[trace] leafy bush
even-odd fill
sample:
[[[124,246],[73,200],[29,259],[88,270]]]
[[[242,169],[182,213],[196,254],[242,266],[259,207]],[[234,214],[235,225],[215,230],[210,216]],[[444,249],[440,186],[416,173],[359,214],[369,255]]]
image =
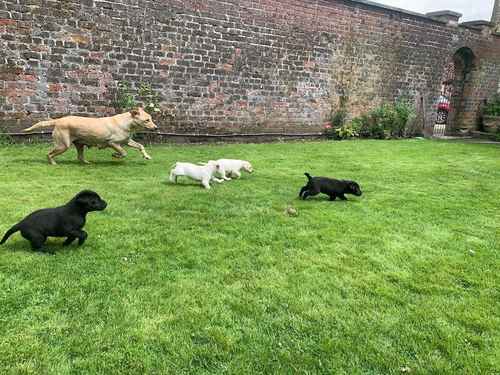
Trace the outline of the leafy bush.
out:
[[[324,133],[327,138],[331,139],[340,140],[352,138],[359,136],[356,130],[351,123],[345,124],[338,127],[335,127],[328,123],[324,127]]]
[[[365,138],[384,139],[385,135],[383,126],[378,120],[377,113],[371,112],[358,117],[353,119],[352,122],[354,129],[356,130],[360,137]]]
[[[122,81],[118,83],[118,87],[117,98],[115,105],[120,109],[124,111],[128,111],[137,106],[134,96],[131,91],[130,87],[130,83],[126,81]]]
[[[496,94],[492,99],[492,100],[487,103],[484,108],[484,112],[486,115],[493,116],[500,116],[500,94]]]
[[[144,110],[151,114],[161,112],[159,105],[159,94],[153,90],[149,84],[141,82],[138,91],[138,97],[144,105]],[[139,106],[140,104],[131,90],[131,86],[129,82],[125,81],[121,81],[118,85],[118,90],[117,95],[116,106],[123,111],[127,111]]]
[[[0,146],[2,146],[9,145],[14,143],[14,141],[13,137],[8,134],[9,133],[0,132]]]
[[[154,91],[150,85],[145,83],[141,83],[139,87],[139,96],[143,101],[145,105],[145,110],[149,113],[157,113],[161,112],[159,105],[160,98],[158,93]]]
[[[346,124],[342,126],[334,129],[335,133],[335,139],[341,140],[343,139],[347,139],[352,138],[360,136],[359,135],[355,129],[352,125],[353,124]]]
[[[354,130],[359,133],[359,137],[380,139],[396,137],[402,137],[407,135],[407,126],[415,117],[415,108],[407,101],[399,100],[394,103],[386,103],[376,108],[368,113],[354,119],[352,123]]]
[[[338,110],[333,113],[331,119],[331,123],[335,129],[343,126],[345,123],[347,116],[347,111],[343,109],[339,110]]]
[[[408,134],[408,124],[416,118],[416,112],[414,107],[409,101],[403,100],[397,100],[394,106],[395,115],[396,114],[392,129],[392,136],[402,137]]]

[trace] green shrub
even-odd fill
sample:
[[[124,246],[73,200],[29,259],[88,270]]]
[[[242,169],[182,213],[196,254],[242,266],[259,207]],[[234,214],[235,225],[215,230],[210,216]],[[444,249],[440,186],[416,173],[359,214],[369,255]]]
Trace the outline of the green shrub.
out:
[[[356,118],[352,120],[353,127],[360,137],[367,138],[383,139],[387,138],[402,137],[407,135],[407,126],[415,117],[415,112],[414,107],[407,101],[403,100],[399,100],[394,103],[385,103],[369,112],[368,113]]]
[[[383,126],[379,121],[377,113],[372,112],[353,119],[352,122],[354,129],[356,130],[360,137],[365,138],[384,139],[385,135]]]
[[[484,113],[487,115],[492,116],[500,116],[500,94],[497,94],[493,96],[493,98],[485,105],[484,109]]]
[[[341,140],[346,139],[357,137],[359,136],[359,135],[356,130],[353,126],[352,124],[346,124],[340,127],[336,128],[335,129],[335,139]]]
[[[328,139],[341,140],[352,138],[360,136],[352,123],[345,124],[339,127],[334,127],[329,123],[324,126],[324,133]]]
[[[122,81],[118,83],[118,88],[117,97],[115,105],[118,108],[123,111],[128,111],[137,106],[134,96],[131,91],[130,87],[130,83],[126,81]]]
[[[395,121],[391,130],[393,136],[402,137],[408,134],[408,124],[416,118],[416,114],[414,106],[410,102],[406,100],[397,100],[394,106],[395,115]]]
[[[345,109],[341,109],[334,112],[332,112],[331,121],[324,126],[324,134],[330,139],[340,140],[347,139],[359,136],[356,130],[351,123],[346,123],[348,113]]]
[[[331,123],[334,128],[338,128],[342,127],[345,123],[347,116],[347,111],[343,109],[335,111],[332,115],[331,122]]]
[[[3,126],[0,126],[0,146],[2,146],[9,145],[14,143],[14,138],[10,135],[8,133],[8,129]]]
[[[141,82],[139,86],[137,98],[138,97],[144,105],[145,111],[151,114],[161,112],[159,105],[160,98],[158,93],[153,90],[149,84]],[[116,107],[123,111],[128,111],[140,105],[140,102],[136,101],[136,97],[132,92],[130,83],[126,81],[121,81],[118,85],[118,90],[117,94]]]
[[[152,89],[150,85],[145,83],[141,83],[139,87],[139,96],[145,104],[145,109],[148,113],[152,114],[153,113],[157,113],[161,112],[159,105],[160,98],[158,93]]]
[[[500,128],[496,130],[495,137],[495,141],[500,142]]]

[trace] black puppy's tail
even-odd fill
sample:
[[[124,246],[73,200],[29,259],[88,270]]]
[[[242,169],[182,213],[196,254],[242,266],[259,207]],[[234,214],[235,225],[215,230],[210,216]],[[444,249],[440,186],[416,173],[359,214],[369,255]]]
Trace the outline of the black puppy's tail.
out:
[[[308,179],[310,182],[312,179],[312,177],[309,173],[305,172],[304,174]]]
[[[11,235],[19,230],[18,224],[16,224],[6,232],[4,236],[0,242],[0,245],[5,243],[7,240]]]

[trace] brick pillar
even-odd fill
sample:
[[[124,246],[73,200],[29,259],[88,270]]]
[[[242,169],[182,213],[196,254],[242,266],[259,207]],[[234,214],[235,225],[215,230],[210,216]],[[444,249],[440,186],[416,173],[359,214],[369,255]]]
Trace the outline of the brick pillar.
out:
[[[491,21],[493,25],[492,26],[493,31],[499,33],[500,33],[500,0],[494,0],[494,7],[492,16]]]

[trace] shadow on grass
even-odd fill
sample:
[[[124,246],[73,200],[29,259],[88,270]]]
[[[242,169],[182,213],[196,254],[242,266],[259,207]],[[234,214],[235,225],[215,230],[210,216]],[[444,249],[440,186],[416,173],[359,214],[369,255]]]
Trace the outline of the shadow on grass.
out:
[[[129,165],[137,166],[142,165],[147,165],[146,161],[134,160],[121,160],[93,161],[89,160],[90,164],[83,164],[76,160],[65,160],[57,161],[57,165],[52,167],[56,167],[59,165],[72,165],[84,167],[88,167],[87,168],[96,166],[109,167],[114,167],[119,166],[123,167]],[[33,164],[44,165],[50,165],[47,160],[41,159],[14,159],[11,163]]]
[[[0,251],[9,252],[17,252],[29,254],[46,255],[53,255],[61,253],[67,253],[81,248],[80,246],[73,244],[67,246],[63,246],[62,243],[64,239],[62,237],[61,239],[49,238],[45,243],[41,250],[36,251],[31,249],[30,243],[26,240],[21,237],[19,238],[12,239],[7,243],[6,243],[0,247]]]
[[[340,203],[361,203],[361,199],[347,198],[347,200],[336,199],[332,202],[327,195],[320,195],[313,197],[309,197],[305,200],[297,196],[295,199],[296,201],[307,202],[321,202]]]
[[[187,180],[179,181],[176,183],[174,183],[168,180],[165,180],[161,181],[162,186],[163,185],[175,188],[196,187],[203,190],[206,190],[201,183],[197,182],[193,180]],[[213,185],[212,183],[211,186]]]

